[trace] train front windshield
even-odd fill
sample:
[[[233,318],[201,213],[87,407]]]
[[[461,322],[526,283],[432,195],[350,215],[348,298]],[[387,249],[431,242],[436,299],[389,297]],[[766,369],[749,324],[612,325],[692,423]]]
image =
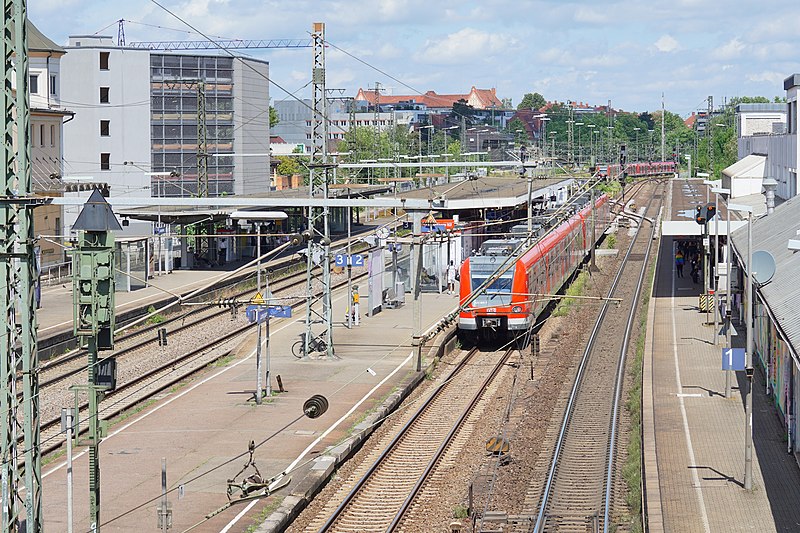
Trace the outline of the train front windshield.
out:
[[[484,290],[479,295],[472,303],[473,307],[487,307],[506,306],[511,304],[513,275],[514,268],[512,267],[495,280]],[[470,265],[471,275],[471,286],[473,291],[484,285],[493,275],[496,270],[496,265],[492,264],[484,265],[476,263],[473,258]]]

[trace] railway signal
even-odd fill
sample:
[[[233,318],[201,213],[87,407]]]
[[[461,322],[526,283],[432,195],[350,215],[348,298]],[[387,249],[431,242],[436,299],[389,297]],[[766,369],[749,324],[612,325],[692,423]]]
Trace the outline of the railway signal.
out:
[[[698,224],[702,225],[706,225],[708,221],[712,219],[716,214],[716,207],[714,203],[710,203],[706,205],[698,205],[696,208],[695,220]]]
[[[95,188],[72,227],[81,233],[73,261],[73,272],[74,332],[88,347],[88,383],[86,387],[89,403],[88,423],[89,427],[89,498],[90,520],[94,532],[100,531],[100,480],[99,445],[105,433],[105,423],[101,424],[98,411],[101,394],[115,385],[115,360],[107,358],[98,363],[98,351],[103,350],[113,350],[114,314],[114,237],[112,231],[118,231],[122,229],[110,206],[100,192]]]

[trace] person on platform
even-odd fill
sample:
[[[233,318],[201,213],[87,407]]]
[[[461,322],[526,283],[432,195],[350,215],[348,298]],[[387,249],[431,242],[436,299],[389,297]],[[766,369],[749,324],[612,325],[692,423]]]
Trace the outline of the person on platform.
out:
[[[452,260],[451,260],[448,267],[447,274],[448,294],[452,294],[455,290],[456,280],[456,269]]]
[[[684,256],[682,250],[679,248],[675,256],[675,265],[678,279],[683,277]]]
[[[218,244],[218,261],[219,265],[223,265],[225,263],[227,247],[226,237],[220,237]]]

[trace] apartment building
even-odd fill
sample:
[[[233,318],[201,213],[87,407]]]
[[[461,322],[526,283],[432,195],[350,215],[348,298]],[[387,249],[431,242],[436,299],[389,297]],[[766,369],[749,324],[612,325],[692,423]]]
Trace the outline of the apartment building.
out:
[[[75,118],[65,127],[64,154],[67,173],[108,183],[111,195],[190,197],[198,194],[198,134],[205,130],[209,196],[258,193],[269,191],[269,65],[266,61],[225,55],[171,53],[117,45],[111,36],[70,36],[63,65],[62,98],[75,110]]]

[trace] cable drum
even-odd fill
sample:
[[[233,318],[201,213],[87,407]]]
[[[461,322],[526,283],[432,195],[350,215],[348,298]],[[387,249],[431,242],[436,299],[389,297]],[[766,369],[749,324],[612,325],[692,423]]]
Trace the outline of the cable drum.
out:
[[[323,395],[315,395],[304,402],[303,411],[306,416],[312,419],[317,418],[326,412],[329,406],[328,400]]]

